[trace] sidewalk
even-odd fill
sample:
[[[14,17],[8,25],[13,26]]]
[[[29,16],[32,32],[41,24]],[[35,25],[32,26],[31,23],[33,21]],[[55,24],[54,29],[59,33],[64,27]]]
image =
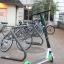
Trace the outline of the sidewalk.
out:
[[[64,30],[58,29],[56,29],[56,31],[54,35],[49,35],[49,37],[50,43],[54,54],[55,60],[54,58],[54,63],[53,64],[63,64],[64,62]],[[44,52],[46,48],[46,44],[44,40],[45,45],[44,43],[42,46],[32,46],[27,52],[27,56],[26,61],[28,59],[29,60],[34,64],[34,62],[37,62],[45,57],[45,53],[42,52]],[[14,57],[20,58],[20,60],[23,56],[23,53],[17,49],[15,43],[14,44],[10,50],[8,52],[4,53],[3,54],[0,50],[0,55],[6,55],[4,56],[8,55]],[[0,64],[23,64],[23,62],[19,62],[8,60],[0,59]],[[52,63],[43,63],[46,64],[50,64]],[[45,48],[44,49],[44,47],[45,47]]]

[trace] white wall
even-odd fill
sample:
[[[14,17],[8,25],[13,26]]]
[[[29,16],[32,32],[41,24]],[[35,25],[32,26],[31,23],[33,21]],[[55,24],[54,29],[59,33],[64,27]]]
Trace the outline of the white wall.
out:
[[[24,8],[17,8],[16,10],[16,6],[12,5],[8,5],[7,8],[8,9],[0,9],[0,22],[7,22],[9,26],[14,26],[19,24],[19,21],[22,21],[23,23],[24,17]]]
[[[17,23],[16,23],[18,26],[20,20],[22,23],[24,19],[24,8],[18,8],[17,11]]]
[[[13,26],[15,26],[16,18],[16,7],[14,6],[9,5],[7,11],[8,9],[7,13],[8,11],[7,15],[7,19],[8,25]]]

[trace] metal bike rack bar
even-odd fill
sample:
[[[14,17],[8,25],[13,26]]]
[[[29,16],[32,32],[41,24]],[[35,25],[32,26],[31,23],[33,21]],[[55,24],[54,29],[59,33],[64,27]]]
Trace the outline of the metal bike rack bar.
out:
[[[20,44],[16,36],[12,30],[11,31],[12,35],[15,39],[20,47],[20,50],[23,51],[24,55],[25,56],[21,59],[14,58],[7,56],[1,56],[0,58],[3,59],[11,60],[16,61],[21,61],[21,62],[25,60],[27,55],[25,51]],[[4,35],[4,37],[5,37],[5,36]]]

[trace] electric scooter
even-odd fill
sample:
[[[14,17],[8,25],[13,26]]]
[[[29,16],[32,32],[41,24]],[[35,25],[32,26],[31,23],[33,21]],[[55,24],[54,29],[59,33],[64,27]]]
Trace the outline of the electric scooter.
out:
[[[43,31],[45,36],[47,47],[46,55],[46,59],[43,61],[36,63],[37,64],[42,64],[49,61],[49,62],[53,62],[53,55],[50,44],[47,31],[45,21],[44,16],[41,15],[47,12],[52,11],[50,10],[46,10],[48,11],[39,12],[41,13],[33,14],[34,15],[40,15],[41,23],[43,27]],[[24,64],[33,64],[29,61],[25,61]]]

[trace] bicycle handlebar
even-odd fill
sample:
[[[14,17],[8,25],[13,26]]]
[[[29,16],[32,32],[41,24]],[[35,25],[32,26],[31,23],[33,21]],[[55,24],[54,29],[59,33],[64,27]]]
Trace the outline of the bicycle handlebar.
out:
[[[45,11],[34,14],[32,15],[38,15],[44,13],[51,11],[52,10],[49,10]]]

